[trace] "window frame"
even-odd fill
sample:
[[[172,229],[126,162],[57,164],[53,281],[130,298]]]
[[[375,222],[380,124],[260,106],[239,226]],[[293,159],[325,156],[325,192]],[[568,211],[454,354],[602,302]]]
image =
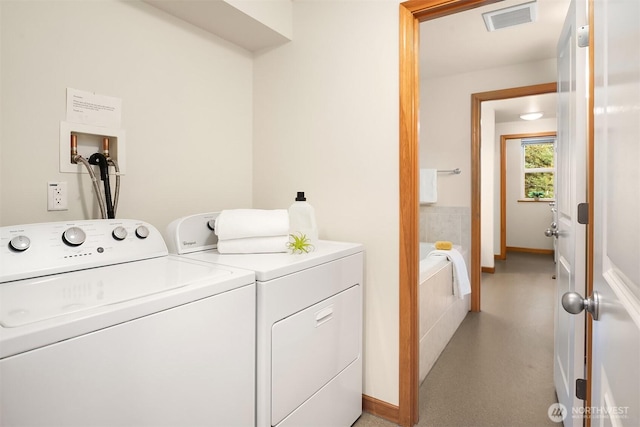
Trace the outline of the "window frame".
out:
[[[556,146],[557,136],[549,136],[547,137],[539,137],[521,138],[521,148],[520,152],[521,156],[520,167],[521,167],[520,182],[520,192],[521,200],[526,201],[552,201],[556,198],[543,197],[537,198],[529,197],[525,192],[525,178],[527,173],[549,173],[553,174],[553,191],[555,197],[556,173]],[[550,168],[526,168],[525,163],[525,153],[527,145],[547,145],[548,143],[552,146],[554,158],[553,164],[554,166]]]

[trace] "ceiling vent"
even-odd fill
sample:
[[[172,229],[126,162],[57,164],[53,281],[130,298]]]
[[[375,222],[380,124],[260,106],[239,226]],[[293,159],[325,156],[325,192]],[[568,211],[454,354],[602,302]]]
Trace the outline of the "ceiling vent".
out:
[[[493,31],[512,26],[534,22],[537,18],[537,1],[526,3],[488,12],[482,14],[488,31]]]

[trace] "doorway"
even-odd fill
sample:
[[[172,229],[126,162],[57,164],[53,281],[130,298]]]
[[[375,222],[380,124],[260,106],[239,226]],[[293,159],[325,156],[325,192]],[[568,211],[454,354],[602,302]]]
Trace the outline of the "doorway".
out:
[[[418,239],[419,231],[418,172],[419,168],[418,151],[419,77],[418,73],[419,51],[419,25],[421,21],[437,18],[493,3],[496,0],[446,0],[426,3],[420,0],[411,0],[400,5],[400,144],[399,148],[400,168],[399,182],[400,186],[399,287],[399,323],[400,327],[399,360],[400,365],[398,423],[404,426],[414,425],[418,419],[419,376],[418,371],[419,356],[418,351],[419,320],[417,283],[418,279]],[[481,276],[480,219],[480,196],[479,163],[472,162],[471,181],[472,206],[471,243],[471,255],[472,311],[480,311],[480,280]],[[518,96],[526,96],[528,90],[535,94],[555,91],[555,83],[543,85],[475,94],[472,100],[471,159],[480,159],[480,107],[483,100],[501,99]]]
[[[508,141],[522,144],[523,139],[546,140],[556,140],[556,130],[543,132],[512,134],[500,134],[500,181],[499,202],[500,206],[499,213],[499,240],[498,253],[493,256],[497,260],[507,260],[507,250],[514,250],[538,253],[545,253],[552,249],[534,249],[529,245],[524,247],[511,245],[507,247],[507,237],[509,230],[508,224],[515,222],[508,219],[521,218],[524,222],[510,230],[523,230],[519,241],[533,240],[531,233],[543,230],[545,226],[551,227],[553,216],[550,212],[548,221],[539,215],[547,212],[546,208],[537,206],[533,207],[521,206],[525,200],[520,200],[514,190],[513,184],[509,188],[513,191],[508,191],[508,185],[514,183],[521,184],[520,177],[515,177],[521,172],[520,168],[514,165],[519,164],[512,159],[513,155],[508,148]],[[538,247],[545,246],[540,244],[543,238],[535,239]],[[549,200],[550,210],[555,205],[555,201]],[[518,169],[514,172],[510,172],[512,168]],[[523,158],[518,155],[520,163]],[[518,213],[512,214],[516,208]]]

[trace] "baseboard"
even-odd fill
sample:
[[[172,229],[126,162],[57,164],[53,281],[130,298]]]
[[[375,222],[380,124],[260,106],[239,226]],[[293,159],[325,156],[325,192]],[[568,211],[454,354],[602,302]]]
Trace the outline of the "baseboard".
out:
[[[399,422],[399,407],[380,400],[363,394],[362,397],[362,401],[363,411],[367,412],[378,417],[383,418],[393,423],[398,424]]]
[[[506,249],[507,251],[518,252],[522,252],[536,254],[553,255],[555,250],[551,249],[538,249],[532,248],[512,247],[507,247]]]
[[[494,274],[495,272],[495,267],[481,267],[481,272],[486,273]]]

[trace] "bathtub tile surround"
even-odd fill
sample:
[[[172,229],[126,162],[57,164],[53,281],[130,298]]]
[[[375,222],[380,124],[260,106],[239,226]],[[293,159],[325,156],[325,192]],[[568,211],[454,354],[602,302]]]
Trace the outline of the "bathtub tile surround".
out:
[[[469,258],[471,238],[471,211],[469,207],[424,206],[420,206],[420,242],[435,242],[441,240],[451,241],[454,245],[458,245],[462,246],[466,264],[469,265]]]

